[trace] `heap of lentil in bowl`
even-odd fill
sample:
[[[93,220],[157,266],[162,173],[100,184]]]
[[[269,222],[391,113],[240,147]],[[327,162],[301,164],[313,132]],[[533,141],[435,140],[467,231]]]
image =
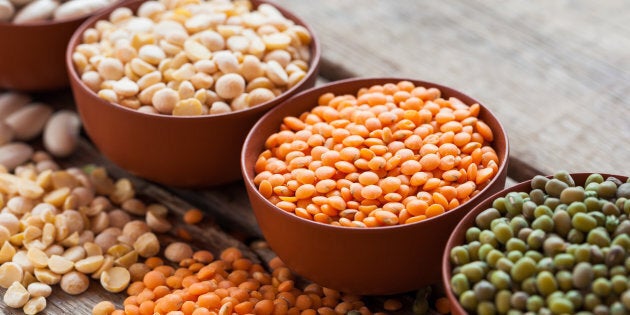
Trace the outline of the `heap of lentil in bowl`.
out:
[[[417,222],[439,215],[464,203],[481,190],[498,172],[498,157],[492,145],[494,131],[479,118],[480,104],[466,104],[454,97],[442,98],[440,89],[417,86],[407,80],[361,88],[356,94],[338,95],[327,93],[320,96],[316,107],[298,117],[285,117],[278,131],[266,139],[265,148],[256,162],[254,183],[262,195],[278,207],[302,218],[328,224],[352,227],[366,227],[389,226]]]

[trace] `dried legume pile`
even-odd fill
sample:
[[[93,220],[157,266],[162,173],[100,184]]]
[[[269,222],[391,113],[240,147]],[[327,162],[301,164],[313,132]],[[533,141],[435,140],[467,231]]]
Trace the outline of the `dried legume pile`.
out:
[[[70,0],[66,1],[48,0],[0,0],[0,22],[11,22],[17,24],[23,24],[36,23],[48,21],[58,21],[77,18],[86,16],[106,7],[116,2],[118,0]]]
[[[32,148],[26,142],[37,138],[41,135],[43,139],[43,145],[49,153],[56,157],[67,157],[74,152],[78,144],[81,122],[78,114],[70,110],[64,110],[54,111],[52,107],[45,103],[33,101],[29,95],[15,92],[5,92],[0,94],[0,164],[5,166],[8,170],[12,170],[16,167],[30,160],[34,152]]]
[[[474,226],[466,230],[466,243],[455,247],[450,251],[451,262],[454,266],[451,287],[462,305],[468,312],[479,314],[626,314],[630,311],[630,283],[628,279],[630,266],[630,182],[623,183],[614,177],[605,179],[599,174],[591,174],[583,186],[576,185],[573,179],[566,171],[556,172],[552,179],[541,176],[533,177],[530,192],[512,192],[493,201],[492,207],[485,210],[476,217]]]
[[[328,93],[320,96],[317,106],[297,117],[285,117],[279,131],[268,138],[255,166],[256,175],[254,182],[263,196],[281,208],[302,218],[330,224],[352,227],[366,227],[387,226],[417,222],[439,215],[464,203],[481,190],[498,172],[498,156],[492,146],[494,135],[490,127],[478,117],[480,110],[480,104],[465,104],[454,96],[444,100],[439,89],[416,86],[408,81],[361,88],[356,95],[335,95]]]
[[[363,315],[372,313],[363,303],[360,296],[346,294],[314,284],[309,284],[302,289],[298,288],[292,273],[277,257],[271,260],[269,264],[273,271],[269,274],[263,266],[243,257],[242,253],[236,248],[226,248],[217,259],[208,251],[198,251],[187,258],[180,261],[178,269],[166,264],[160,258],[154,257],[147,260],[146,265],[149,271],[137,281],[133,282],[127,289],[129,296],[124,302],[124,310],[116,310],[114,305],[107,301],[94,305],[93,315],[154,314],[189,314],[193,315],[226,314],[320,314],[324,315],[345,314]]]
[[[264,3],[254,9],[249,1],[160,0],[143,2],[135,16],[129,8],[117,8],[110,16],[108,21],[101,21],[83,33],[83,43],[77,46],[72,58],[83,82],[103,99],[143,112],[179,116],[192,116],[224,113],[248,108],[269,101],[300,82],[305,77],[309,67],[311,35],[306,28],[286,18],[275,7]]]
[[[146,204],[135,197],[135,190],[129,179],[123,178],[116,180],[111,179],[103,168],[93,167],[86,169],[72,168],[62,169],[44,151],[35,151],[24,164],[16,166],[11,173],[0,163],[0,260],[0,287],[7,288],[2,301],[11,308],[22,308],[25,314],[35,314],[46,308],[46,299],[58,283],[61,290],[72,295],[80,294],[89,288],[90,278],[98,280],[104,289],[113,292],[120,292],[126,289],[134,275],[142,271],[139,260],[159,254],[160,244],[155,233],[169,231],[172,226],[166,217],[168,209],[160,204]],[[171,250],[169,256],[177,257],[183,250]]]

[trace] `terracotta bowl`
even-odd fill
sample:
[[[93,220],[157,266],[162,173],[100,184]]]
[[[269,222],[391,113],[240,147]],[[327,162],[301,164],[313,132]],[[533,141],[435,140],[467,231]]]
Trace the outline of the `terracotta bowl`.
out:
[[[67,50],[66,59],[70,81],[76,104],[87,134],[102,154],[119,166],[138,176],[163,184],[181,187],[202,187],[213,186],[241,179],[239,160],[239,154],[248,131],[265,112],[297,92],[313,86],[318,75],[320,56],[320,45],[312,29],[299,18],[282,8],[276,6],[287,18],[307,28],[312,35],[310,68],[305,78],[299,83],[275,99],[247,109],[230,113],[192,117],[181,117],[142,113],[101,99],[82,82],[71,60],[72,52],[80,42],[81,34],[100,20],[107,19],[111,9],[91,18],[79,28],[72,38]],[[135,11],[143,1],[130,1],[123,5]],[[256,5],[269,2],[263,1],[251,1]]]
[[[59,21],[39,22],[19,25],[7,22],[0,22],[0,36],[2,49],[0,49],[0,88],[17,90],[29,92],[53,90],[60,89],[68,86],[69,82],[65,64],[65,54],[68,43],[74,32],[89,16]]]
[[[494,131],[495,139],[493,145],[499,157],[499,172],[481,192],[462,205],[443,214],[417,223],[387,227],[379,227],[362,229],[334,226],[304,219],[280,209],[261,195],[253,181],[255,177],[254,165],[263,148],[266,138],[278,130],[284,116],[297,116],[313,108],[321,94],[331,92],[335,94],[356,94],[359,88],[409,79],[389,78],[360,78],[335,82],[303,92],[286,101],[265,115],[251,130],[245,142],[241,158],[243,176],[250,201],[262,232],[272,248],[291,269],[306,278],[322,285],[344,291],[360,294],[392,294],[413,290],[425,285],[437,283],[440,279],[441,253],[451,231],[463,216],[479,201],[504,187],[507,169],[508,139],[500,123],[492,113],[482,105],[480,116]],[[468,104],[479,103],[472,98],[450,88],[428,82],[410,80],[418,86],[439,88],[445,97],[454,96]]]
[[[442,283],[445,289],[447,297],[450,302],[451,315],[463,315],[468,314],[460,304],[458,299],[452,291],[450,281],[452,274],[452,267],[450,261],[450,250],[454,247],[465,243],[465,236],[467,229],[475,225],[475,219],[477,215],[491,206],[494,199],[502,197],[511,192],[531,192],[531,180],[529,180],[515,185],[500,191],[477,203],[473,209],[458,223],[448,240],[443,252],[442,259]],[[570,173],[576,185],[583,186],[586,180],[591,173]],[[628,177],[624,176],[599,173],[605,178],[615,177],[625,182]]]

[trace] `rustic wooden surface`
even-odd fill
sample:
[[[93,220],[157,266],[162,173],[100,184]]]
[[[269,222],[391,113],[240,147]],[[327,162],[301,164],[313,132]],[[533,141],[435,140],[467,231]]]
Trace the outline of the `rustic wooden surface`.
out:
[[[629,6],[625,0],[591,1],[587,0],[565,1],[434,1],[318,0],[274,0],[311,24],[322,43],[323,58],[320,76],[326,81],[358,76],[390,76],[414,78],[449,85],[475,97],[495,112],[508,130],[511,152],[508,184],[527,179],[538,173],[551,173],[556,170],[608,172],[622,174],[630,174],[630,150],[626,148],[630,134],[630,100],[625,95],[630,92],[630,45]],[[228,246],[237,246],[253,259],[264,262],[274,256],[271,250],[250,246],[262,238],[241,182],[206,190],[189,190],[160,186],[132,176],[112,164],[95,150],[86,138],[81,143],[79,151],[69,159],[59,161],[65,165],[103,164],[113,176],[131,178],[141,196],[165,203],[172,209],[172,218],[181,224],[181,214],[190,207],[197,207],[207,212],[207,220],[199,227],[187,227],[193,235],[199,235],[192,244],[217,253]],[[92,306],[100,300],[113,300],[120,306],[125,296],[107,293],[94,281],[88,292],[73,298],[58,290],[54,293],[44,314],[89,314]],[[42,100],[52,99],[60,107],[72,106],[68,91],[37,95]],[[399,314],[410,314],[413,293],[396,296],[404,301],[405,307]],[[386,297],[370,297],[365,300],[375,311]],[[22,314],[20,310],[12,310],[1,305],[0,314]]]

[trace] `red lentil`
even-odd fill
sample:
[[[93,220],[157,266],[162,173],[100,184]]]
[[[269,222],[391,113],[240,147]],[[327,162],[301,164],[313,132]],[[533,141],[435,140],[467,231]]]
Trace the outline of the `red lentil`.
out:
[[[211,253],[206,251],[195,252],[189,267],[180,267],[176,269],[166,265],[159,264],[153,258],[154,268],[146,274],[143,280],[132,283],[127,290],[129,295],[123,303],[123,310],[115,310],[111,314],[182,314],[187,315],[234,314],[334,314],[334,310],[346,313],[353,310],[366,314],[372,314],[366,307],[359,296],[346,294],[314,284],[308,284],[302,290],[296,286],[293,274],[277,256],[268,263],[273,272],[268,274],[261,265],[243,257],[241,251],[236,248],[227,248],[219,256],[219,260],[215,260]],[[196,265],[203,265],[194,271],[189,268]]]
[[[478,117],[480,113],[480,104],[468,105],[453,97],[444,100],[439,89],[416,86],[407,80],[393,84],[377,85],[361,89],[354,95],[336,95],[327,93],[320,96],[317,106],[297,117],[285,117],[279,131],[268,138],[255,166],[256,175],[255,182],[262,195],[284,210],[306,219],[329,224],[358,227],[370,227],[412,223],[439,215],[458,206],[480,191],[498,172],[499,157],[491,145],[494,138],[492,129]],[[359,209],[352,218],[344,209]]]

